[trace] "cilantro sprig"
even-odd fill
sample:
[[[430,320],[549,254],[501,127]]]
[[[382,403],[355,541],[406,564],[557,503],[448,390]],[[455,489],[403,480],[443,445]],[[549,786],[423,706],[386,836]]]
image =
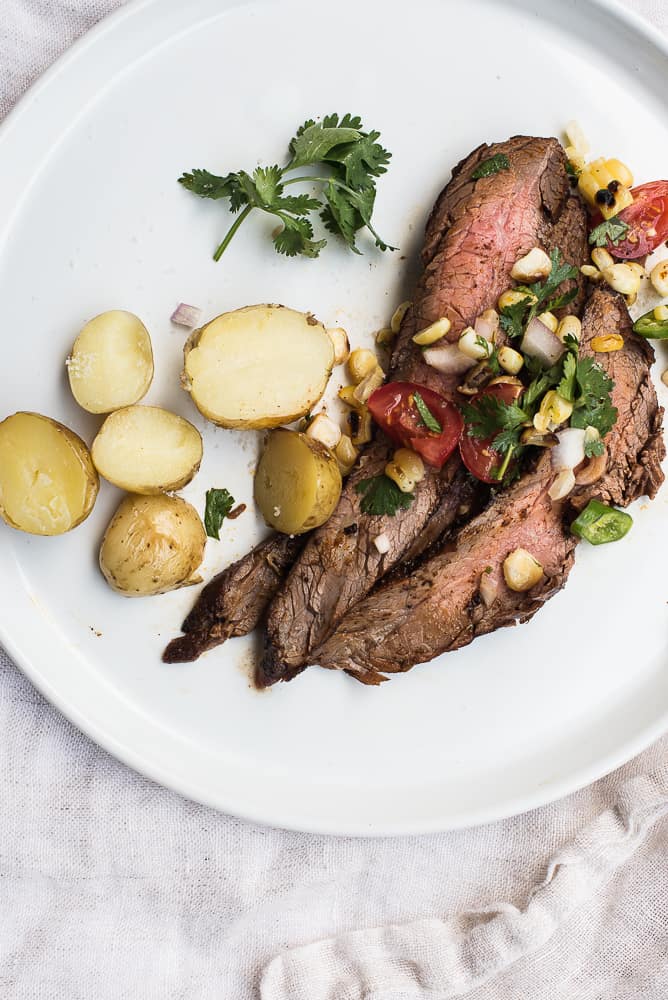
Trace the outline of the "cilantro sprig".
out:
[[[284,166],[257,167],[251,174],[243,170],[221,176],[202,169],[195,169],[179,177],[179,183],[199,197],[215,200],[228,199],[230,211],[238,216],[213,255],[218,261],[240,227],[255,208],[277,218],[279,225],[273,236],[276,252],[290,256],[318,257],[327,241],[324,237],[316,240],[310,214],[318,210],[326,230],[340,237],[353,252],[360,253],[356,243],[358,233],[366,227],[381,251],[395,250],[381,238],[371,223],[376,193],[376,179],[386,172],[391,155],[378,141],[380,132],[364,131],[361,119],[356,116],[331,114],[319,121],[307,120],[289,143],[289,162]],[[284,189],[296,183],[316,186],[317,196],[305,193],[291,194]],[[293,172],[314,167],[324,168],[320,173],[292,176]]]
[[[559,290],[562,283],[578,278],[578,269],[563,259],[559,247],[554,247],[549,254],[552,267],[550,273],[544,281],[539,281],[527,286],[522,286],[517,290],[526,292],[525,298],[511,306],[504,307],[501,311],[500,322],[503,329],[511,338],[521,337],[529,322],[542,311],[551,311],[565,306],[575,298],[578,290],[574,287],[564,292]]]
[[[362,513],[373,515],[382,515],[393,516],[401,509],[409,509],[414,499],[414,493],[403,493],[392,479],[382,473],[374,477],[362,480],[355,485],[355,491],[359,494],[363,494],[360,506]]]
[[[611,244],[616,247],[621,241],[625,239],[631,227],[617,216],[613,216],[612,218],[605,220],[593,229],[589,235],[589,244],[596,247],[605,247]]]

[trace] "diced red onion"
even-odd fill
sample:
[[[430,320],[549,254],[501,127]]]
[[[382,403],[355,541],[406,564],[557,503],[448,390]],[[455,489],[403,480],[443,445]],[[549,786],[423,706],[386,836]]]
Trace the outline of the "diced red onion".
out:
[[[443,343],[430,347],[423,351],[423,356],[426,363],[436,370],[444,374],[463,374],[476,364],[475,360],[465,355],[459,348],[458,343]]]
[[[528,325],[521,343],[521,349],[522,353],[538,360],[545,366],[549,367],[556,363],[564,352],[564,346],[557,336],[543,323],[537,318],[533,318]]]
[[[580,465],[584,459],[585,455],[584,451],[585,433],[584,429],[569,427],[557,432],[558,444],[551,451],[552,466],[556,470],[573,469]]]
[[[172,323],[181,326],[193,329],[199,324],[203,310],[195,306],[180,302],[176,309],[170,317]]]

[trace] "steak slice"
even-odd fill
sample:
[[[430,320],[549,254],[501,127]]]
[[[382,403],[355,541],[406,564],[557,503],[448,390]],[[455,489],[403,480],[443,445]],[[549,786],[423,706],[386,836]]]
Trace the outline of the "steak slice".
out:
[[[572,499],[553,504],[547,494],[554,476],[549,453],[540,459],[535,469],[495,499],[484,512],[465,525],[453,540],[409,577],[382,586],[350,613],[327,642],[312,654],[313,661],[332,669],[344,669],[366,684],[376,684],[387,678],[383,675],[410,669],[415,664],[470,643],[475,636],[530,619],[542,604],[564,585],[573,562],[576,540],[563,521]],[[662,413],[648,372],[654,356],[649,344],[634,334],[624,301],[613,291],[595,287],[585,311],[582,344],[584,355],[594,334],[613,331],[624,335],[624,348],[618,352],[597,355],[597,361],[616,379],[612,395],[619,414],[615,430],[606,438],[607,464],[599,482],[578,489],[571,502],[578,509],[594,497],[625,505],[646,492],[651,498],[664,480],[659,465],[665,453],[661,430]],[[517,547],[526,548],[543,564],[543,580],[527,593],[515,593],[506,586],[502,568],[505,557]]]
[[[454,400],[459,377],[446,377],[428,366],[411,338],[420,329],[445,315],[451,320],[450,340],[455,342],[464,327],[473,323],[481,311],[495,305],[500,294],[508,287],[514,261],[536,244],[553,247],[552,235],[563,212],[574,213],[561,145],[554,139],[517,137],[493,146],[481,146],[459,164],[428,219],[423,255],[424,271],[418,283],[413,306],[405,316],[392,359],[391,378],[419,382]],[[292,677],[304,667],[312,649],[324,641],[347,611],[370,591],[380,578],[402,559],[439,508],[445,491],[458,489],[463,480],[458,455],[450,459],[440,474],[429,468],[410,508],[390,518],[363,515],[355,488],[360,479],[381,472],[394,447],[382,437],[371,446],[360,471],[348,478],[338,508],[328,522],[311,535],[284,585],[270,605],[267,618],[265,654],[256,679],[263,686]],[[506,154],[511,168],[475,181],[470,175],[482,161],[496,154]],[[390,538],[390,551],[381,558],[372,541],[382,533]],[[343,529],[353,522],[358,526],[355,536],[346,535]],[[583,247],[579,247],[578,264],[583,260]],[[450,509],[459,508],[459,499]]]

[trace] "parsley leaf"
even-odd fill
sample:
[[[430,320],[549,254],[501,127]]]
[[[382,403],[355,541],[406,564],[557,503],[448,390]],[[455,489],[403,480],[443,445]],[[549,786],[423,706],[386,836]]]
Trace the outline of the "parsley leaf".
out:
[[[413,400],[423,423],[430,431],[441,434],[442,430],[442,426],[429,409],[419,392],[413,392]]]
[[[363,513],[373,515],[384,515],[393,516],[401,509],[408,509],[413,502],[414,494],[402,492],[393,480],[383,474],[363,480],[355,485],[355,491],[363,496],[360,506]]]
[[[204,522],[206,533],[209,537],[219,540],[219,533],[223,521],[229,514],[236,502],[227,489],[212,488],[206,491],[206,498]]]
[[[612,218],[605,220],[593,229],[589,235],[589,244],[598,247],[605,247],[611,244],[616,247],[626,236],[631,227],[617,216],[613,216]]]
[[[229,209],[235,213],[244,208],[213,255],[218,261],[240,226],[254,208],[278,217],[283,223],[283,228],[273,240],[276,251],[291,256],[317,257],[327,240],[313,240],[313,228],[309,218],[310,213],[319,209],[322,221],[328,230],[342,237],[347,246],[357,254],[356,233],[367,228],[381,251],[397,249],[384,242],[371,224],[376,192],[376,179],[386,172],[391,155],[378,141],[380,133],[376,131],[364,132],[360,116],[330,114],[318,122],[309,118],[298,130],[289,145],[290,161],[284,166],[256,167],[251,176],[244,170],[221,177],[200,168],[180,177],[178,181],[195,195],[211,199],[229,198]],[[306,194],[285,195],[287,184],[321,185],[319,197]],[[322,166],[322,175],[287,176],[298,167]]]
[[[495,174],[503,170],[508,170],[511,166],[508,158],[505,154],[501,153],[482,161],[474,170],[470,177],[475,180]]]

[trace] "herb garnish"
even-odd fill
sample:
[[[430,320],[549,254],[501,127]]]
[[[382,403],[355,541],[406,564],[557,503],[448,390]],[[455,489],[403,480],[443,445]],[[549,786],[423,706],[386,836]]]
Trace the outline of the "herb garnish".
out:
[[[438,434],[442,433],[442,426],[429,409],[427,405],[418,391],[413,393],[413,399],[423,424],[431,431]]]
[[[551,272],[543,282],[536,282],[529,286],[523,286],[518,289],[527,293],[525,298],[511,306],[502,309],[500,320],[503,329],[512,339],[521,336],[526,325],[541,311],[551,311],[564,306],[574,299],[578,291],[576,287],[560,294],[556,294],[560,286],[566,281],[576,279],[579,273],[578,268],[563,260],[560,249],[556,246],[549,254],[552,265]]]
[[[371,515],[385,515],[394,516],[399,509],[409,509],[415,496],[411,493],[405,493],[400,490],[396,483],[383,473],[374,477],[360,481],[355,487],[356,492],[363,495],[360,506],[363,513]]]
[[[236,232],[255,207],[276,217],[282,225],[272,238],[276,252],[290,256],[318,257],[327,239],[313,239],[314,231],[309,215],[320,208],[320,216],[327,230],[343,238],[350,249],[357,253],[356,234],[366,226],[380,250],[395,249],[383,241],[371,224],[376,192],[375,179],[386,172],[391,154],[378,143],[380,132],[363,130],[362,121],[358,116],[331,114],[318,123],[309,119],[299,129],[289,145],[290,161],[284,166],[258,167],[250,174],[243,170],[223,176],[214,175],[206,170],[196,169],[179,177],[179,183],[198,196],[215,200],[229,198],[229,211],[240,214],[213,255],[218,261]],[[300,183],[322,185],[319,196],[284,194],[286,186]],[[316,165],[324,167],[325,176],[298,175],[285,179],[291,171]]]
[[[212,488],[206,491],[206,498],[204,522],[206,533],[209,537],[220,540],[219,532],[223,521],[229,514],[236,502],[227,489]]]
[[[619,218],[619,216],[613,216],[611,219],[605,220],[593,229],[589,235],[589,244],[598,247],[604,247],[610,244],[617,246],[626,236],[630,228],[628,224]]]
[[[503,170],[508,170],[511,166],[508,158],[504,153],[499,153],[481,162],[474,170],[470,177],[475,180],[495,174]]]

